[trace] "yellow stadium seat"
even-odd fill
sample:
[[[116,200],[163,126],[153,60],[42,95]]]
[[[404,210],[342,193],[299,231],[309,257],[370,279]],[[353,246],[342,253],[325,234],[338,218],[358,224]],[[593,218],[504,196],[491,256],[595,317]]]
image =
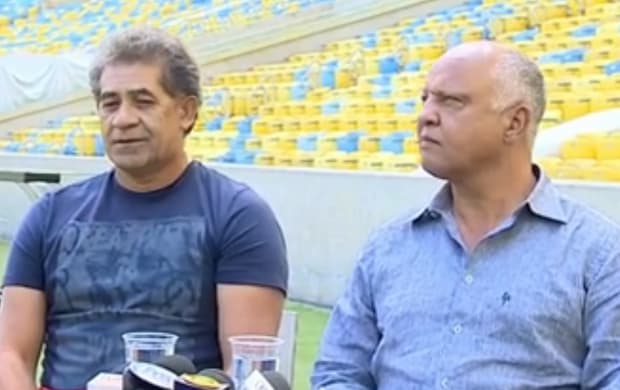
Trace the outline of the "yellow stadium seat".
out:
[[[608,60],[613,59],[614,53],[613,49],[609,47],[604,47],[606,48],[593,48],[587,51],[586,56],[587,61]]]
[[[394,117],[386,117],[380,116],[377,120],[377,131],[381,132],[382,133],[390,133],[394,132],[398,130],[398,119]]]
[[[374,107],[373,112],[380,115],[389,115],[394,114],[395,110],[393,102],[388,100],[378,100],[374,102]]]
[[[318,131],[318,125],[315,125],[315,123],[320,123],[319,121],[315,121],[312,117],[303,116],[305,117],[299,117],[299,119],[297,120],[300,134],[301,133],[307,133],[314,132]]]
[[[555,172],[562,163],[563,160],[559,157],[551,156],[546,156],[544,157],[539,157],[535,159],[535,162],[546,172],[551,176],[554,175],[550,172]]]
[[[264,153],[258,154],[255,158],[255,163],[256,165],[265,166],[270,166],[274,165],[274,155],[271,153],[262,152]]]
[[[612,182],[616,182],[620,181],[620,171],[619,167],[602,165],[598,165],[584,170],[583,175],[583,179],[587,180],[596,181]]]
[[[359,138],[358,149],[362,152],[366,152],[371,153],[378,152],[380,148],[380,141],[381,137],[378,135],[366,135]]]
[[[565,3],[537,2],[530,10],[529,18],[532,25],[539,25],[543,22],[552,19],[565,17],[570,14],[570,10],[569,6]]]
[[[359,119],[359,125],[360,129],[368,132],[369,133],[376,133],[380,131],[379,124],[379,118],[373,115],[369,115],[367,116],[361,116]]]
[[[563,114],[563,119],[566,120],[574,119],[590,112],[590,105],[591,99],[587,96],[581,97],[576,96],[565,98],[561,105],[561,109]]]
[[[340,153],[335,155],[336,159],[336,166],[338,169],[349,170],[355,170],[359,169],[360,159],[359,155],[354,153]]]
[[[320,152],[325,152],[336,151],[337,149],[337,142],[338,136],[336,135],[325,135],[320,138],[317,143],[317,150]]]
[[[546,90],[548,94],[556,96],[558,95],[562,95],[566,92],[570,92],[573,88],[573,80],[568,79],[553,79],[549,80],[546,80]]]
[[[419,152],[420,153],[418,140],[414,137],[408,137],[410,138],[406,138],[404,142],[403,149],[406,154],[410,154],[419,155]]]
[[[592,160],[596,158],[597,148],[599,141],[605,135],[598,133],[584,133],[571,140],[566,142],[562,145],[560,154],[563,159],[568,160],[581,160],[585,159]]]
[[[386,159],[383,169],[387,171],[409,173],[415,171],[419,166],[420,161],[419,156],[415,155],[395,155]]]
[[[291,156],[292,160],[292,165],[298,167],[303,167],[310,168],[314,166],[317,155],[313,152],[305,152],[299,151]]]
[[[593,95],[590,99],[590,112],[598,112],[606,110],[620,108],[620,94],[616,95],[612,94],[608,94],[604,92]]]
[[[334,169],[338,169],[339,159],[339,153],[334,152],[330,153],[325,153],[318,156],[315,160],[315,167],[322,168]]]
[[[620,137],[615,137],[609,136],[607,137],[600,137],[597,141],[595,148],[595,155],[598,160],[620,160]]]
[[[288,167],[293,166],[293,155],[288,153],[279,153],[274,156],[274,166],[279,166]]]
[[[543,117],[540,125],[541,129],[546,129],[550,127],[556,126],[562,122],[562,110],[548,108],[545,113]]]
[[[385,160],[386,160],[384,156],[378,153],[372,154],[362,158],[360,160],[359,166],[360,170],[373,171],[382,171],[384,168]]]

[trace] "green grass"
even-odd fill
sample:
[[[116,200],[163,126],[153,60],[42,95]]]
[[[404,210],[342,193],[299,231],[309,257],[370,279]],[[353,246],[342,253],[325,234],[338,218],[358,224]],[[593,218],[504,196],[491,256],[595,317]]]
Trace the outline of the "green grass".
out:
[[[291,302],[287,303],[287,310],[291,310],[298,313],[298,331],[296,352],[295,373],[295,377],[293,389],[298,390],[305,390],[309,389],[309,379],[324,327],[328,317],[328,311],[324,309],[318,308],[308,305]],[[0,242],[0,278],[4,273],[6,258],[8,254],[8,244]]]
[[[309,389],[309,380],[313,364],[315,360],[323,330],[325,326],[328,316],[328,310],[297,303],[289,303],[286,309],[298,312],[298,330],[296,350],[296,355],[294,384],[293,389],[298,390],[304,390]]]
[[[0,242],[0,276],[4,275],[5,263],[6,259],[8,255],[8,246],[6,243]]]

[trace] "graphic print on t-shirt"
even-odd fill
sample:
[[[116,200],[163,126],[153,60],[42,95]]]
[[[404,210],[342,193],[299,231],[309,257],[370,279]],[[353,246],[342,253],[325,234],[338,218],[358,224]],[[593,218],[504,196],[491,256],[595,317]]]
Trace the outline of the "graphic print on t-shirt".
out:
[[[179,218],[164,220],[119,222],[115,223],[92,223],[70,222],[63,230],[59,239],[58,258],[48,263],[50,279],[46,283],[51,301],[49,317],[49,342],[55,346],[56,364],[69,365],[76,363],[76,367],[114,362],[114,367],[97,367],[118,369],[124,358],[121,334],[128,331],[165,331],[176,333],[177,329],[200,328],[205,315],[201,312],[206,284],[212,285],[213,266],[205,249],[205,226],[203,218]],[[186,346],[193,340],[182,340]],[[63,367],[64,372],[71,371],[70,367]]]
[[[138,309],[171,316],[192,317],[198,315],[196,303],[200,297],[204,281],[204,225],[199,219],[189,220],[169,220],[159,221],[82,224],[74,221],[65,228],[61,238],[57,265],[52,282],[52,295],[55,310],[74,312],[84,310],[127,310]]]

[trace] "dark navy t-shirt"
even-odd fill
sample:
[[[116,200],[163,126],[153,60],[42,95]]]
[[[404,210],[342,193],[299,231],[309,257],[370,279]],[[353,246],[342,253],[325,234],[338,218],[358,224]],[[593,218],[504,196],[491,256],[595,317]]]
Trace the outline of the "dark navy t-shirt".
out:
[[[132,193],[118,184],[112,171],[47,194],[28,213],[13,242],[4,282],[4,286],[25,286],[45,291],[48,301],[46,345],[41,384],[56,389],[80,389],[99,372],[119,372],[123,367],[125,358],[121,334],[130,331],[167,331],[180,336],[176,352],[191,358],[199,368],[220,367],[222,363],[218,342],[216,296],[216,284],[246,284],[272,287],[286,292],[288,276],[285,242],[280,228],[270,208],[252,189],[194,161],[176,182],[166,188],[147,193]]]

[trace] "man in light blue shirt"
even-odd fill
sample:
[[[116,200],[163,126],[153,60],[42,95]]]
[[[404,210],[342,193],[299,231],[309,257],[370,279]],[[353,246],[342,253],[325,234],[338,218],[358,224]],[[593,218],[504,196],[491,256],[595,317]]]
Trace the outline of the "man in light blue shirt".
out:
[[[346,291],[335,306],[326,330],[312,378],[313,389],[387,389],[457,389],[461,390],[572,389],[620,389],[620,228],[599,214],[561,195],[541,170],[532,164],[531,151],[536,131],[545,109],[544,79],[535,64],[517,52],[490,42],[467,43],[447,52],[431,69],[422,98],[424,103],[418,128],[423,169],[448,183],[424,209],[414,211],[378,229],[367,242]]]

